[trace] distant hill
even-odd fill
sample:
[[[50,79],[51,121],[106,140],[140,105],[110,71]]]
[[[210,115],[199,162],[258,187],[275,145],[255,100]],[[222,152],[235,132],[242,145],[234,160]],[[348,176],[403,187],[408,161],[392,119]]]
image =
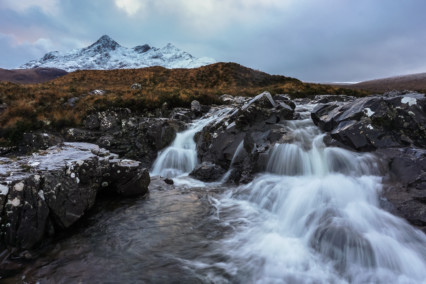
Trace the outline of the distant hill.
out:
[[[341,85],[345,88],[356,89],[361,90],[368,90],[366,91],[381,93],[394,90],[403,90],[426,91],[426,73],[420,73],[416,74],[413,74],[372,80],[362,82],[354,84]]]
[[[141,45],[131,48],[122,46],[108,36],[104,35],[91,45],[87,47],[66,52],[53,51],[46,54],[40,59],[33,60],[21,66],[20,68],[51,67],[61,68],[69,72],[80,70],[101,70],[141,68],[153,66],[160,66],[168,68],[195,68],[217,62],[214,59],[205,57],[197,58],[169,43],[165,46],[161,48],[152,47],[147,44]]]
[[[22,69],[15,69],[9,70],[0,68],[0,81],[16,83],[25,84],[37,83],[41,83],[69,74],[64,70],[53,68],[44,68]]]

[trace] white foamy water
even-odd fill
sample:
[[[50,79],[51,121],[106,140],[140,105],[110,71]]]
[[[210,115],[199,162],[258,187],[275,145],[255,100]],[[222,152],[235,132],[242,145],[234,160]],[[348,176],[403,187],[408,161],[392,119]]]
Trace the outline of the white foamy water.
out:
[[[221,223],[225,230],[232,231],[222,240],[216,241],[214,254],[205,257],[203,261],[190,261],[185,264],[207,275],[212,282],[251,283],[426,283],[426,238],[424,234],[411,226],[405,221],[390,214],[379,207],[378,199],[382,186],[377,162],[373,155],[356,153],[342,149],[325,146],[319,131],[310,120],[287,122],[287,127],[294,137],[293,142],[286,144],[277,144],[271,152],[267,172],[259,176],[250,183],[230,190],[219,198],[210,200],[216,211],[212,219]],[[222,255],[219,262],[217,255]]]
[[[222,119],[230,110],[229,108],[224,108],[208,114],[204,117],[192,123],[188,130],[178,133],[171,146],[168,147],[160,153],[153,165],[151,175],[158,175],[170,178],[189,173],[195,168],[198,163],[196,148],[196,144],[194,140],[195,134],[203,129],[207,125],[215,121]]]

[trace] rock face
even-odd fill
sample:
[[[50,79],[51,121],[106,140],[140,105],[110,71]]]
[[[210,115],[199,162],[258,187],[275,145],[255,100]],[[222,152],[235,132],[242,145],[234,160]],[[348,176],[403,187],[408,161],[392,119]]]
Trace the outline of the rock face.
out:
[[[412,93],[404,94],[390,94],[383,96],[368,97],[359,99],[348,103],[332,103],[320,104],[312,111],[312,118],[315,124],[319,126],[323,131],[330,132],[331,137],[342,144],[355,150],[366,151],[371,151],[380,148],[399,147],[412,146],[426,148],[426,117],[425,113],[426,105],[426,99],[424,94]]]
[[[206,126],[201,132],[196,135],[197,148],[198,156],[202,162],[209,162],[221,167],[223,169],[233,168],[233,173],[231,176],[231,180],[237,183],[250,181],[254,174],[265,169],[266,165],[266,158],[273,144],[282,138],[286,131],[283,127],[282,123],[293,118],[295,105],[288,99],[275,100],[268,92],[264,92],[251,100],[237,107],[221,120],[213,124]]]
[[[202,181],[206,181],[207,182],[219,180],[225,173],[225,170],[219,166],[209,162],[203,162],[194,169],[190,174],[190,176],[191,176]]]
[[[184,123],[176,119],[160,118],[147,118],[132,114],[129,109],[113,109],[105,111],[94,113],[87,116],[85,120],[83,129],[72,128],[67,130],[64,137],[68,141],[78,141],[94,143],[113,152],[118,154],[122,157],[140,161],[142,165],[149,168],[157,156],[157,152],[170,144],[176,136],[176,132],[180,131],[184,129]]]
[[[405,92],[400,93],[389,93],[382,96],[368,97],[346,102],[330,102],[318,105],[312,112],[312,120],[324,131],[329,132],[330,138],[327,143],[360,151],[375,151],[376,155],[381,158],[386,167],[385,172],[389,173],[385,178],[382,205],[390,211],[406,219],[411,223],[421,228],[426,232],[426,110],[426,99],[424,94]]]
[[[68,228],[83,216],[94,204],[97,194],[104,192],[119,194],[125,196],[142,195],[147,192],[150,180],[148,172],[137,162],[126,160],[119,160],[115,154],[111,154],[95,145],[84,143],[66,143],[62,146],[56,146],[29,156],[24,156],[16,160],[5,158],[0,158],[0,179],[1,247],[14,247],[20,250],[33,248],[46,237],[54,234],[56,230]]]
[[[426,149],[410,148],[398,148],[396,149],[382,149],[378,151],[379,155],[389,161],[388,163],[389,169],[389,174],[385,180],[385,187],[382,195],[386,199],[389,211],[397,214],[409,221],[412,224],[420,228],[426,233]]]

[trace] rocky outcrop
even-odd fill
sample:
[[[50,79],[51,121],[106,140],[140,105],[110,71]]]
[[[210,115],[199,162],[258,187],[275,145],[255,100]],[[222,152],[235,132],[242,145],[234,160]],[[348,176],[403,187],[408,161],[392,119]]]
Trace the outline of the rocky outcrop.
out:
[[[225,170],[219,166],[209,162],[204,162],[195,167],[195,168],[189,175],[199,180],[209,182],[218,180],[225,174]]]
[[[426,148],[426,117],[425,113],[426,105],[426,99],[424,94],[412,93],[404,93],[402,94],[390,94],[383,96],[375,96],[358,99],[352,102],[344,103],[333,102],[333,103],[320,104],[312,111],[312,118],[315,124],[319,126],[323,131],[329,132],[332,138],[342,144],[355,150],[364,151],[370,151],[381,148],[400,147],[412,146]]]
[[[139,162],[117,159],[117,155],[111,153],[95,145],[84,143],[66,143],[62,146],[56,146],[29,156],[23,156],[18,159],[0,158],[0,196],[1,230],[0,247],[11,247],[21,250],[33,248],[45,238],[52,235],[57,231],[70,227],[84,215],[93,205],[99,193],[112,193],[127,196],[142,195],[147,192],[150,180],[148,171],[141,166]]]
[[[202,162],[209,162],[218,166],[223,169],[228,169],[232,166],[233,170],[230,179],[236,183],[250,181],[255,173],[264,170],[265,164],[262,162],[274,143],[281,139],[286,132],[282,123],[293,118],[295,105],[288,99],[282,96],[275,100],[268,92],[264,92],[242,105],[234,108],[231,112],[222,119],[205,127],[195,138],[197,145],[198,156]]]
[[[383,196],[385,199],[383,204],[386,209],[404,218],[414,225],[420,228],[426,233],[426,150],[415,148],[393,148],[391,149],[382,149],[376,152],[384,159],[388,161],[389,173],[384,182]]]
[[[175,118],[171,119],[167,118],[150,118],[139,116],[134,114],[128,109],[112,109],[106,111],[94,113],[87,116],[84,122],[84,128],[72,128],[67,130],[64,136],[67,141],[77,141],[94,143],[117,154],[121,157],[138,160],[146,167],[150,167],[155,159],[159,151],[170,144],[176,136],[177,132],[183,130],[185,126],[183,122]]]
[[[19,147],[19,151],[22,153],[28,153],[34,151],[40,150],[44,150],[52,146],[59,145],[64,142],[62,137],[50,133],[38,132],[32,133],[24,133],[21,141]]]

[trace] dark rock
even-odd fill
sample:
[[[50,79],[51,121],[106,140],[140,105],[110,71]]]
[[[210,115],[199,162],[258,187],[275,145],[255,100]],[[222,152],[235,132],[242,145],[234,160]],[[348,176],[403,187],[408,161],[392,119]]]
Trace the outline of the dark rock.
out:
[[[319,126],[322,130],[330,132],[332,138],[355,150],[368,151],[381,148],[413,146],[426,148],[426,117],[425,113],[426,103],[425,95],[416,93],[405,93],[403,94],[395,94],[384,96],[378,96],[362,98],[346,103],[331,103],[318,105],[312,112],[312,118],[315,124]]]
[[[64,146],[56,146],[29,156],[22,156],[15,160],[1,157],[0,168],[0,196],[1,232],[4,237],[0,240],[0,247],[13,247],[19,250],[34,248],[44,239],[58,230],[68,228],[88,212],[94,204],[98,193],[103,192],[106,186],[117,194],[124,196],[142,195],[147,192],[150,179],[147,171],[138,162],[117,159],[117,156],[106,151],[93,144],[81,143],[64,143]]]
[[[108,185],[109,190],[111,190],[116,193],[123,196],[132,196],[145,195],[148,190],[148,186],[150,182],[150,178],[149,173],[147,169],[141,169],[138,162],[130,160],[125,160],[119,161],[115,160],[111,160],[110,163],[111,164],[110,169],[111,169],[109,179],[110,181]]]
[[[173,179],[167,178],[165,178],[164,181],[166,184],[173,185],[174,183]]]
[[[215,181],[219,180],[225,173],[226,171],[221,167],[212,163],[208,162],[203,162],[194,169],[189,175],[197,179],[208,182]]]
[[[185,123],[187,123],[191,122],[194,117],[193,118],[193,114],[190,109],[182,108],[174,108],[170,114],[169,118],[175,120],[181,121]]]
[[[163,118],[147,118],[132,114],[130,110],[126,109],[113,109],[106,111],[97,113],[93,113],[87,116],[84,123],[85,129],[72,128],[67,130],[64,135],[68,141],[81,141],[95,143],[123,157],[140,161],[144,167],[150,167],[157,156],[157,152],[170,144],[174,139],[178,131],[182,131],[185,127],[184,123],[178,120]]]
[[[272,147],[274,143],[282,139],[285,134],[281,130],[286,120],[293,119],[295,105],[285,97],[281,98],[276,102],[269,93],[265,92],[246,102],[243,106],[237,107],[222,119],[218,122],[208,125],[199,133],[195,137],[198,155],[202,162],[209,162],[219,166],[224,169],[233,168],[230,180],[236,183],[245,182],[249,182],[255,174],[265,169],[266,167],[265,157]]]
[[[200,116],[202,114],[202,110],[201,105],[198,100],[193,100],[191,103],[191,110],[194,114],[196,116]]]
[[[388,161],[388,174],[385,179],[384,184],[383,196],[391,206],[388,210],[406,219],[412,224],[422,228],[426,233],[426,150],[414,148],[401,148],[399,149],[382,149],[376,152],[384,160]]]
[[[49,133],[35,132],[29,133],[24,133],[21,141],[19,147],[19,151],[22,153],[27,153],[33,151],[46,149],[52,146],[59,145],[63,142],[63,138],[53,134]]]

